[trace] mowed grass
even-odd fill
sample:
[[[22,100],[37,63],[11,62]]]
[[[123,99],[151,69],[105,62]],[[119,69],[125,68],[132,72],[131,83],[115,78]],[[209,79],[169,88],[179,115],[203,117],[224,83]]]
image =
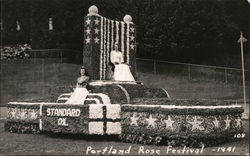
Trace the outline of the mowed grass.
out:
[[[181,76],[156,75],[147,73],[140,73],[139,71],[138,75],[139,79],[147,85],[152,87],[156,87],[165,88],[169,93],[172,98],[196,99],[201,99],[199,98],[206,99],[241,99],[243,98],[243,94],[242,87],[240,83],[227,83],[220,81],[215,81],[207,79],[190,79],[190,81],[187,77]],[[247,92],[249,92],[248,89]]]
[[[16,101],[34,98],[48,97],[54,89],[63,86],[74,86],[80,65],[61,63],[56,60],[50,60],[36,59],[38,60],[20,61],[13,61],[5,65],[2,65],[1,74],[1,104],[5,104],[9,101]],[[140,146],[144,146],[146,148],[155,150],[160,149],[162,155],[166,155],[166,146],[148,146],[127,143],[123,143],[114,138],[94,137],[90,137],[75,135],[65,136],[42,134],[38,135],[30,134],[21,134],[11,133],[4,131],[4,120],[0,120],[0,155],[60,155],[58,154],[67,155],[84,155],[88,146],[91,146],[92,148],[97,150],[113,146],[113,148],[120,150],[126,149],[132,145],[130,155],[137,155],[139,150]],[[138,71],[138,77],[145,85],[153,87],[162,87],[166,89],[172,98],[199,99],[199,98],[242,99],[242,87],[240,83],[225,83],[222,81],[215,81],[208,78],[203,79],[193,78],[190,80],[186,77],[177,74],[155,75],[151,73],[146,73]],[[244,121],[245,132],[247,132],[245,138],[234,142],[226,143],[216,147],[205,148],[203,155],[220,155],[224,154],[231,155],[245,155],[249,154],[249,122]],[[234,145],[236,149],[234,153],[226,152],[213,152],[212,150],[221,147],[233,147]],[[0,107],[1,118],[6,116],[6,108]],[[181,147],[177,147],[179,150]]]
[[[16,60],[11,61],[6,64],[1,64],[2,68],[1,73],[1,104],[5,104],[10,101],[18,101],[28,99],[46,98],[46,97],[50,96],[53,91],[60,87],[68,86],[72,86],[76,84],[76,79],[78,75],[78,72],[80,65],[63,63],[58,62],[58,60],[54,59],[36,59],[36,61],[32,60],[27,60],[23,62]]]
[[[12,60],[4,62],[1,62],[1,75],[0,73],[1,81],[1,88],[0,106],[10,101],[18,101],[28,99],[45,98],[49,96],[60,87],[74,86],[77,78],[80,65],[65,63],[61,63],[59,59],[33,59],[28,60]],[[201,98],[205,98],[212,99],[210,98],[238,99],[242,99],[243,95],[241,82],[235,81],[231,81],[227,83],[206,77],[199,77],[198,73],[189,80],[187,76],[180,74],[181,70],[174,72],[176,70],[168,71],[163,75],[159,74],[155,75],[142,69],[142,67],[138,67],[137,77],[139,81],[142,81],[145,85],[153,87],[162,87],[167,90],[172,98],[196,99]],[[201,73],[209,75],[213,74],[217,71],[211,71],[211,69],[203,69]],[[249,95],[249,88],[247,88],[247,95]]]
[[[146,149],[155,150],[160,150],[160,155],[166,155],[167,146],[159,146],[147,145],[135,144],[120,142],[117,138],[113,137],[95,137],[79,135],[63,135],[41,134],[37,135],[33,134],[22,134],[12,133],[4,131],[4,122],[2,119],[0,122],[0,155],[84,155],[86,154],[91,155],[91,153],[86,153],[88,147],[90,146],[95,150],[100,150],[106,147],[110,148],[111,146],[115,149],[119,150],[123,150],[128,149],[131,145],[131,150],[129,155],[143,155],[143,153],[138,153],[141,146],[142,146]],[[246,136],[245,138],[236,140],[232,142],[225,143],[215,147],[211,147],[205,148],[203,153],[199,155],[249,155],[249,122],[244,120],[243,124],[245,128]],[[218,149],[219,147],[224,148],[235,147],[235,151],[231,152],[225,151],[226,152],[219,151],[221,152],[212,151]],[[183,147],[173,147],[176,149],[183,149]],[[148,154],[151,155],[156,155],[154,154]]]

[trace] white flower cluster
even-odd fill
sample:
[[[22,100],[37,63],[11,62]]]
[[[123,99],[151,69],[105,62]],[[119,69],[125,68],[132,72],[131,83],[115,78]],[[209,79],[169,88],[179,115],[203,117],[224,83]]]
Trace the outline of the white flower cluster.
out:
[[[103,26],[103,19],[101,16],[101,37],[100,52],[100,80],[102,80],[103,76],[102,78],[102,74],[103,70],[102,71],[103,67],[103,49],[104,51],[103,46],[103,28],[102,30]]]
[[[129,45],[130,41],[130,32],[129,34],[130,30],[130,25],[131,24],[127,23],[127,35],[126,33],[127,37],[127,44],[126,42],[127,46],[127,64],[129,64],[130,54],[129,56],[130,52],[129,49],[130,51],[130,43]]]
[[[104,39],[103,37],[104,41],[103,40],[104,44],[103,47],[104,45],[103,50],[104,48],[103,52],[104,56],[103,57],[103,77],[105,80],[106,76],[106,72],[107,60],[107,55],[106,57],[107,52],[106,48],[107,44],[106,39],[107,35],[106,34],[106,23],[107,19],[105,17],[104,20]]]
[[[120,119],[121,117],[121,108],[120,104],[113,104],[109,105],[106,105],[107,109],[106,115],[107,119],[114,119],[112,120],[116,119]]]
[[[104,117],[103,107],[106,107],[106,115],[107,119],[120,119],[121,117],[121,108],[120,104],[110,104],[106,105],[100,104],[90,104],[89,107],[89,118],[92,119],[100,119]]]
[[[105,105],[99,104],[101,105],[91,104],[89,106],[89,118],[92,119],[98,119],[103,118],[103,106]]]
[[[8,108],[8,118],[11,119],[17,119],[26,120],[26,119],[30,120],[34,120],[38,119],[39,113],[38,114],[39,110],[37,109],[32,109],[16,108]]]
[[[103,122],[89,122],[88,126],[89,128],[89,134],[94,134],[103,135],[104,133],[104,129],[103,131],[104,127],[103,129],[104,125],[103,127]]]
[[[106,133],[109,134],[121,134],[121,126],[120,122],[107,122],[107,128]]]

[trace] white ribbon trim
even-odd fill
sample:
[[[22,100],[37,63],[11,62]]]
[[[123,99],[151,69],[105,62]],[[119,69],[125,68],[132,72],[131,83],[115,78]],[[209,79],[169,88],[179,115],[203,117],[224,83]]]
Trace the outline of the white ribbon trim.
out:
[[[100,100],[96,98],[88,98],[84,100],[87,101],[95,101],[97,105],[98,104],[101,104]]]
[[[95,95],[100,96],[103,102],[103,104],[111,104],[111,101],[108,95],[101,93],[91,93],[87,95]]]
[[[190,108],[195,109],[212,109],[227,108],[244,108],[240,105],[236,105],[222,106],[185,106],[169,105],[137,105],[127,104],[122,105],[124,106],[139,107],[144,107],[155,108],[159,107],[160,108],[175,109],[186,109]]]
[[[130,103],[130,98],[129,94],[125,88],[120,85],[116,85],[121,88],[121,89],[124,93],[126,97],[128,103]]]

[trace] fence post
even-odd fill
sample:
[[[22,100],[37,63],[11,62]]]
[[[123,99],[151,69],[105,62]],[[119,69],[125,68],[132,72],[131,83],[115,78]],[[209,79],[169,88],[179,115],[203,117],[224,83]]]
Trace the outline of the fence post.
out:
[[[154,75],[156,75],[156,60],[154,60]]]
[[[191,73],[190,64],[188,64],[188,73],[189,81],[191,78]]]
[[[227,76],[227,69],[225,67],[225,73],[224,71],[225,75],[225,83],[228,83]]]

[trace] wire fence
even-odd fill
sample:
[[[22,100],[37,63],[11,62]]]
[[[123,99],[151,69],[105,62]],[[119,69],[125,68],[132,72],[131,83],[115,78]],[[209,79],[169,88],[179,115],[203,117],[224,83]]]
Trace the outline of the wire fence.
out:
[[[56,82],[61,85],[66,85],[75,81],[73,74],[78,72],[79,67],[82,63],[82,52],[80,51],[63,49],[36,49],[30,51],[30,59],[19,59],[1,60],[0,65],[0,83],[1,89],[0,94],[0,102],[4,103],[12,98],[14,101],[18,97],[23,97],[28,95],[33,96],[44,95],[49,86],[57,85]],[[190,85],[192,85],[192,81],[210,81],[213,83],[217,81],[225,83],[225,86],[235,85],[231,88],[237,88],[231,92],[241,92],[242,84],[242,70],[237,68],[233,68],[213,66],[185,63],[164,61],[147,59],[136,58],[137,70],[140,73],[152,74],[154,78],[160,77],[164,83],[168,81],[163,78],[171,78],[191,80]],[[250,76],[250,70],[245,70],[246,78],[247,98],[249,102],[249,94],[250,84],[249,80]],[[19,78],[14,75],[18,72]],[[72,63],[72,65],[64,64],[66,63]],[[179,90],[183,90],[181,87]],[[241,96],[237,97],[237,99]]]
[[[174,62],[148,59],[136,58],[137,70],[139,72],[146,73],[150,73],[156,75],[179,76],[184,77],[190,80],[194,80],[198,79],[201,80],[205,80],[222,81],[226,83],[231,82],[242,83],[242,70],[237,68],[222,67],[218,66],[203,65],[187,63]],[[51,58],[47,61],[53,61],[57,63],[67,63],[82,64],[82,60],[83,55],[82,51],[78,50],[66,49],[31,49],[29,52],[31,60],[30,61],[35,63],[39,63],[39,59],[43,58]],[[249,81],[250,74],[250,70],[245,70],[246,77],[246,81]],[[12,60],[1,60],[1,64],[11,64]],[[25,61],[21,59],[19,60],[15,60],[15,62],[21,62]],[[45,64],[47,62],[46,59],[44,61]],[[25,60],[26,62],[29,61]]]
[[[184,77],[190,80],[201,79],[199,80],[203,80],[224,81],[226,83],[231,82],[242,83],[242,70],[237,68],[233,68],[216,66],[202,65],[186,63],[174,62],[156,60],[148,59],[137,58],[137,71],[145,73],[151,73],[157,75],[180,76]],[[250,70],[245,70],[245,74],[248,75],[250,74]],[[246,82],[247,81],[249,81],[247,76]]]

